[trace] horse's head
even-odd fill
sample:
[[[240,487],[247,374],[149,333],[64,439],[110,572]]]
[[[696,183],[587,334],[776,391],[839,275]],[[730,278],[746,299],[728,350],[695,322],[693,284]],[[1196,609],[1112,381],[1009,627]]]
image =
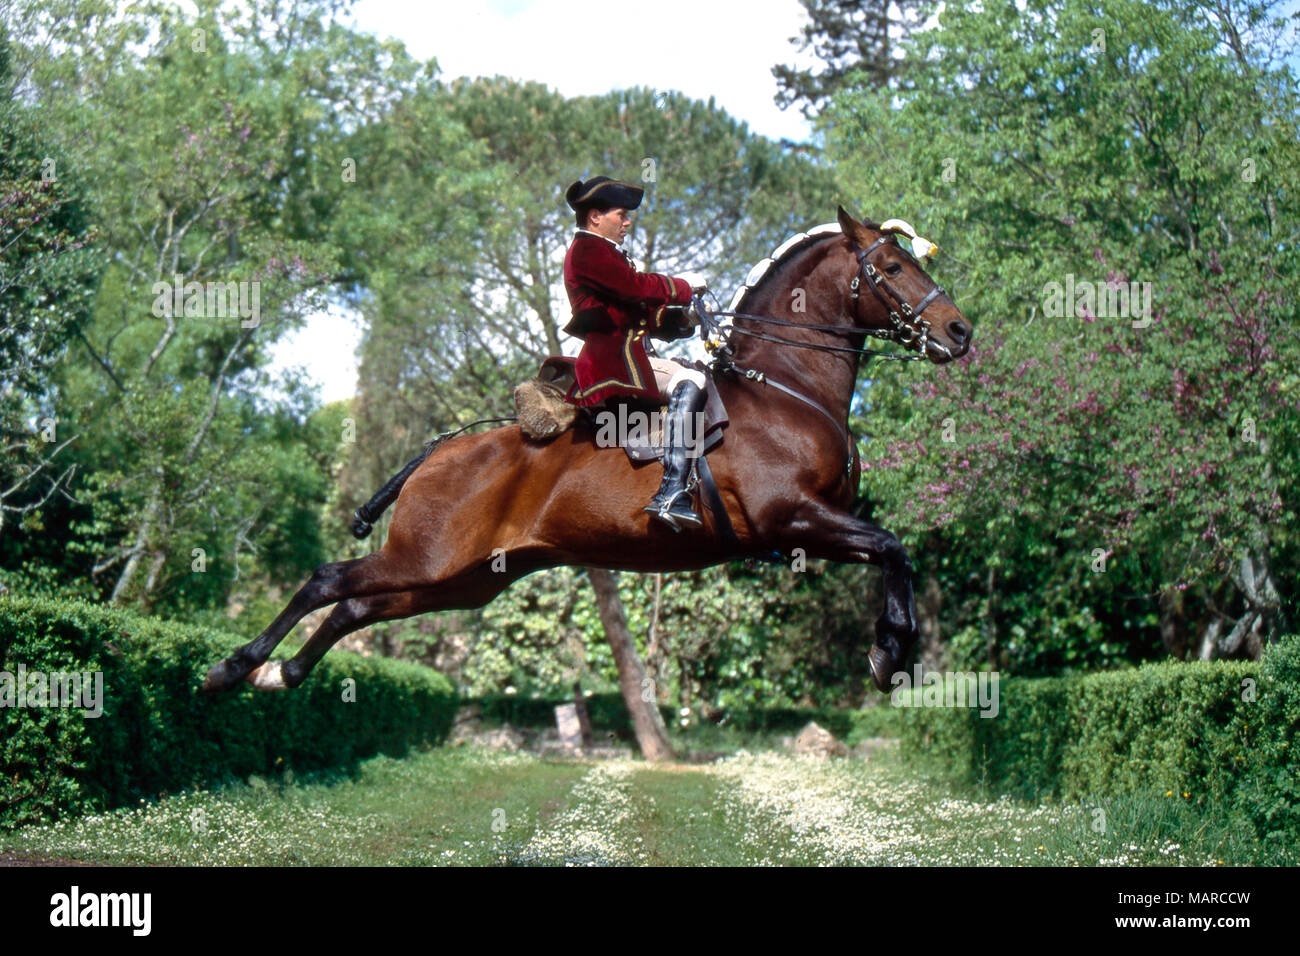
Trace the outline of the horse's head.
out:
[[[892,333],[893,339],[920,351],[934,363],[944,363],[960,357],[968,351],[972,336],[971,323],[962,315],[946,292],[931,279],[916,258],[899,244],[894,231],[882,231],[881,225],[870,222],[858,222],[839,206],[838,221],[854,255],[856,272],[851,284],[855,319],[865,329]]]

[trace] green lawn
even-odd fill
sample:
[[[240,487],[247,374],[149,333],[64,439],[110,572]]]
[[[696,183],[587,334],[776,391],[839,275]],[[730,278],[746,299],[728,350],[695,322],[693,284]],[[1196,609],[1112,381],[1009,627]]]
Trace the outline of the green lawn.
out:
[[[187,792],[124,809],[0,835],[0,853],[110,864],[331,865],[1207,865],[1263,863],[1251,835],[1230,827],[1210,825],[1173,800],[1110,801],[1101,806],[1031,806],[1007,799],[985,800],[955,794],[895,756],[825,760],[744,751],[711,764],[654,766],[632,759],[594,762],[502,754],[471,748],[442,748],[400,759],[373,758],[352,778],[323,774],[292,780],[257,780],[211,791]]]

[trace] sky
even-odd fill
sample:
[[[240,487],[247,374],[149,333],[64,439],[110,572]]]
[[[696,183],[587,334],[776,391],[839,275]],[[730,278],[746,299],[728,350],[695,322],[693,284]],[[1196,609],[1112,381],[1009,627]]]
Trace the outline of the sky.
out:
[[[777,87],[770,68],[777,63],[811,66],[812,58],[791,43],[807,16],[798,0],[751,0],[747,2],[684,0],[642,0],[598,5],[586,0],[503,0],[415,3],[410,0],[359,0],[343,22],[361,31],[399,39],[414,57],[437,60],[444,81],[459,76],[502,76],[541,82],[567,96],[591,95],[636,86],[679,91],[702,101],[710,98],[756,133],[774,139],[808,140],[810,128],[797,109],[782,111],[773,102]],[[272,354],[275,367],[301,366],[320,387],[325,403],[353,396],[357,377],[356,349],[362,331],[356,315],[341,307],[311,317],[303,330],[278,342]],[[601,67],[590,68],[574,52],[584,43]]]

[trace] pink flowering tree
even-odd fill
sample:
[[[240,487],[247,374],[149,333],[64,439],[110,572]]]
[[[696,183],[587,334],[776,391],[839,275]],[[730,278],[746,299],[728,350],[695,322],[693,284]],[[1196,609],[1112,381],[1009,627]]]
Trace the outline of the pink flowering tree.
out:
[[[1295,80],[1262,52],[1289,35],[1242,4],[1210,12],[1168,3],[1031,3],[1022,13],[1013,3],[985,3],[983,12],[949,11],[910,53],[931,63],[906,90],[839,97],[826,125],[830,150],[849,194],[872,197],[864,215],[906,218],[942,248],[930,269],[976,326],[973,352],[948,368],[882,362],[862,376],[860,424],[874,439],[864,445],[863,494],[877,520],[904,533],[919,569],[938,578],[949,599],[945,625],[955,659],[1043,671],[1169,654],[1182,657],[1248,656],[1293,621],[1297,534],[1296,463],[1300,416],[1296,196],[1284,181],[1298,165]]]

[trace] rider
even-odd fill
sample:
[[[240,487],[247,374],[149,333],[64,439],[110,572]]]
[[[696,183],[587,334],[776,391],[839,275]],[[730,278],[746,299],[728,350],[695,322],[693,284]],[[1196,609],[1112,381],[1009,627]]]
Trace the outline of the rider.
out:
[[[646,335],[673,336],[677,316],[669,308],[688,305],[693,293],[706,289],[705,278],[694,272],[677,277],[636,271],[632,258],[620,249],[631,221],[627,211],[639,207],[644,189],[603,176],[571,184],[565,198],[575,211],[578,230],[565,256],[564,281],[574,315],[564,331],[585,340],[575,365],[576,383],[568,396],[575,404],[591,407],[619,394],[668,403],[665,431],[664,476],[659,490],[645,509],[677,531],[680,524],[703,525],[684,489],[688,468],[687,453],[688,421],[704,409],[704,374],[667,359],[647,354]]]

